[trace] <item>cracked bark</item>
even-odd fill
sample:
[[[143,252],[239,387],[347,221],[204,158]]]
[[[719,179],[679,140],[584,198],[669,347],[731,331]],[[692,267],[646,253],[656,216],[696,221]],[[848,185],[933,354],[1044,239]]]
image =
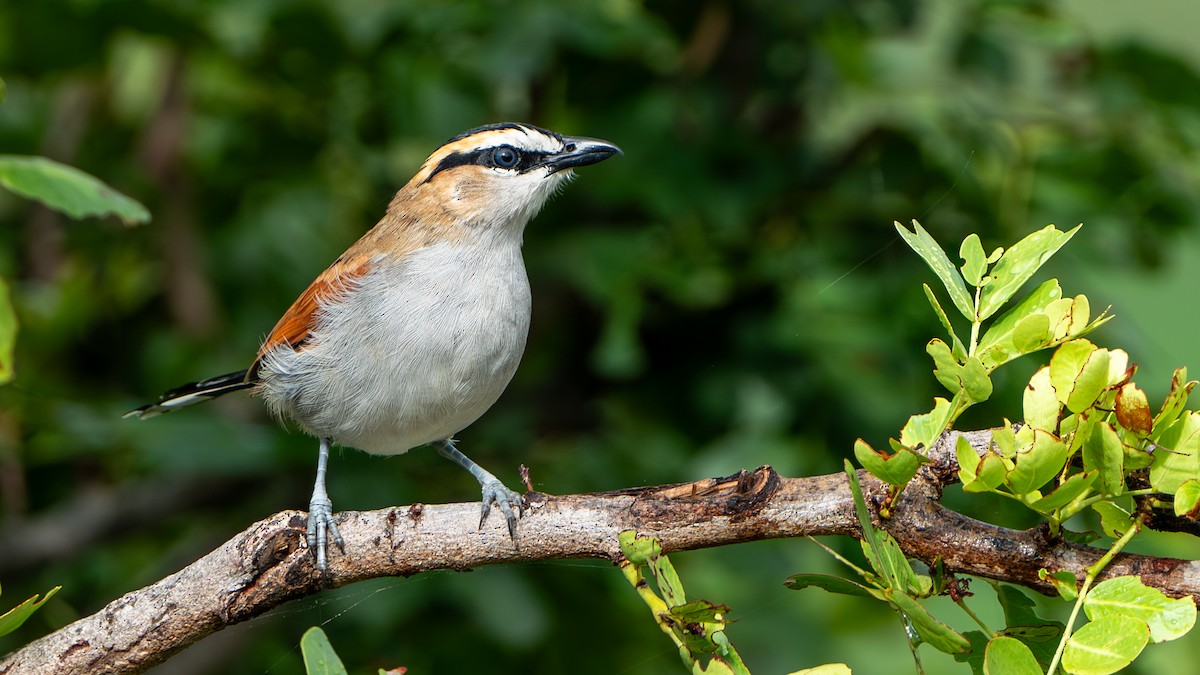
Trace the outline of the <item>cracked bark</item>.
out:
[[[515,550],[500,519],[494,518],[477,531],[478,504],[422,505],[337,514],[348,554],[334,551],[327,576],[317,574],[304,546],[305,513],[285,511],[257,523],[178,573],[113,601],[102,610],[35,641],[0,659],[0,675],[71,673],[137,673],[151,667],[215,631],[259,615],[290,600],[366,579],[519,561],[588,557],[619,560],[617,533],[629,529],[657,537],[666,553],[770,538],[829,535],[861,536],[845,475],[835,474],[806,478],[784,478],[769,468],[677,485],[636,488],[605,493],[559,496],[528,492],[530,510],[519,527],[519,550]],[[910,556],[930,563],[940,555],[948,571],[1002,580],[1046,593],[1053,590],[1038,578],[1038,569],[1069,570],[1080,576],[1104,551],[1047,537],[1043,530],[1010,530],[969,518],[939,504],[942,487],[953,480],[953,446],[957,434],[950,434],[929,451],[934,461],[906,489],[891,518],[881,522]],[[1103,578],[1133,574],[1170,595],[1200,597],[1200,562],[1122,553],[1106,568]],[[884,486],[864,476],[867,499],[877,501],[885,492]],[[977,450],[984,448],[991,432],[963,433]]]

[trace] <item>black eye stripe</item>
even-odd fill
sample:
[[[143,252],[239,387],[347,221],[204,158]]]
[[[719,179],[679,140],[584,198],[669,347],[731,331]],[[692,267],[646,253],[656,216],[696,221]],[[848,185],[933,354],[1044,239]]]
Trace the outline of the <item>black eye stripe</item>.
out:
[[[441,171],[464,165],[476,165],[491,168],[496,168],[495,153],[498,147],[506,146],[494,146],[465,153],[458,152],[450,154],[443,158],[429,175],[425,182],[428,182]],[[544,163],[546,157],[552,153],[517,148],[509,145],[518,155],[517,163],[512,166],[503,168],[520,173],[524,173]]]

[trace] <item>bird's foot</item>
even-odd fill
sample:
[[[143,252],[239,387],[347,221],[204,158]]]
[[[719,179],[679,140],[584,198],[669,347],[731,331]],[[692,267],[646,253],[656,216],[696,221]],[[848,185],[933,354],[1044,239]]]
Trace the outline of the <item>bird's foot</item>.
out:
[[[509,533],[515,548],[517,544],[516,531],[518,517],[524,515],[526,507],[522,496],[506,487],[500,480],[489,474],[481,483],[482,493],[482,502],[481,517],[479,525],[481,529],[486,521],[493,504],[497,506],[505,518]]]
[[[333,513],[331,499],[315,497],[310,501],[306,537],[307,546],[316,558],[316,568],[323,573],[327,570],[328,546],[330,539],[344,552],[344,541],[333,518]]]

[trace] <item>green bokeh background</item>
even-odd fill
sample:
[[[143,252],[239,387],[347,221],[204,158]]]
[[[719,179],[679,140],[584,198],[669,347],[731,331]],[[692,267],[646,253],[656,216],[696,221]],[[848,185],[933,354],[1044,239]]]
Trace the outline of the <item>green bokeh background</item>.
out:
[[[891,221],[917,218],[948,247],[976,231],[990,250],[1049,223],[1086,225],[1047,271],[1118,315],[1095,339],[1131,351],[1149,395],[1160,398],[1175,366],[1197,363],[1200,172],[1200,7],[1186,0],[1019,2],[928,0],[687,2],[571,1],[36,0],[0,4],[0,72],[9,88],[0,112],[0,152],[46,155],[89,171],[149,206],[155,221],[135,230],[110,221],[72,222],[7,194],[0,195],[0,275],[11,281],[21,323],[16,381],[0,390],[0,605],[62,583],[64,589],[21,631],[0,641],[1,653],[178,569],[257,519],[308,502],[316,442],[277,427],[256,401],[240,396],[141,424],[119,415],[173,385],[246,366],[266,331],[309,280],[378,218],[394,190],[443,139],[482,123],[514,119],[620,143],[627,155],[585,170],[528,228],[526,252],[536,307],[527,356],[498,406],[460,436],[464,450],[515,486],[517,464],[529,465],[538,490],[565,493],[690,480],[770,463],[789,476],[836,471],[858,436],[878,445],[938,393],[922,345],[940,330],[919,288],[931,276],[895,236]],[[302,629],[322,623],[353,673],[405,664],[413,672],[676,673],[676,654],[617,571],[598,561],[567,561],[375,581],[321,594],[204,640],[155,673],[299,673]],[[731,638],[756,673],[778,673],[843,660],[858,673],[912,672],[898,620],[863,600],[785,591],[781,581],[795,571],[838,571],[812,543],[783,540],[673,555],[690,594],[732,606]],[[340,450],[333,459],[328,487],[338,510],[474,499],[474,480],[426,449],[388,460]],[[963,422],[980,427],[1018,416],[1021,385],[1038,363],[1028,359],[999,372],[997,395]],[[1149,649],[1135,672],[1191,673],[1200,636]],[[1160,535],[1142,550],[1193,558],[1195,541]],[[1031,521],[990,503],[977,512],[1017,527]],[[965,672],[949,658],[925,651],[928,673]],[[971,628],[949,601],[933,602],[942,617]],[[854,542],[830,542],[853,556]]]

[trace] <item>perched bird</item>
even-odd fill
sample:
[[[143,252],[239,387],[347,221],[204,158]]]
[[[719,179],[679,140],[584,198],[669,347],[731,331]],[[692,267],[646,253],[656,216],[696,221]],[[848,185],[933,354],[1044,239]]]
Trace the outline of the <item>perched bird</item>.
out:
[[[595,139],[567,136],[526,124],[500,123],[465,131],[438,148],[391,201],[382,219],[316,278],[276,323],[248,369],[185,385],[126,415],[143,419],[246,388],[261,398],[277,417],[290,419],[319,440],[317,472],[310,504],[306,538],[319,570],[326,570],[328,540],[344,549],[325,484],[330,445],[337,444],[384,456],[427,444],[472,474],[482,487],[481,527],[494,504],[502,511],[513,539],[522,498],[456,448],[451,437],[471,424],[495,403],[515,372],[526,343],[531,311],[530,291],[521,252],[524,227],[552,194],[572,177],[572,168],[594,164],[622,151],[614,144]]]

